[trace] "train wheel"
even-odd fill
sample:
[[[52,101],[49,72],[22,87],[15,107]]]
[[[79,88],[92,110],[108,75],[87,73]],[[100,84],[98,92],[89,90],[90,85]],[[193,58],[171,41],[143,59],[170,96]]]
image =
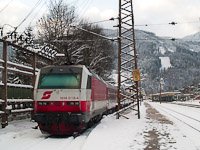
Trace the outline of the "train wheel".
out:
[[[75,138],[77,137],[82,133],[76,132],[75,132],[71,135]]]
[[[92,118],[87,124],[87,128],[89,128],[93,126],[94,124],[94,120]]]
[[[96,117],[96,118],[94,122],[94,123],[98,123],[102,118],[102,114],[101,114],[97,116]]]
[[[40,130],[42,134],[46,134],[44,135],[50,134],[48,132],[41,130]]]

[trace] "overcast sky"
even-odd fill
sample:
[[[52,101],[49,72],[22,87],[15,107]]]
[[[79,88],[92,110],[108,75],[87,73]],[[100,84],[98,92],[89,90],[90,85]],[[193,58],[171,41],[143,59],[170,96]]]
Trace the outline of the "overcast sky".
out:
[[[150,26],[144,27],[134,27],[137,29],[145,30],[156,33],[156,35],[161,36],[169,36],[179,38],[196,33],[196,32],[200,32],[200,10],[199,12],[200,4],[200,0],[133,0],[134,9],[135,25],[140,25],[147,24]],[[75,6],[77,10],[76,11],[81,18],[85,17],[91,21],[98,21],[107,19],[118,16],[118,0],[64,0],[68,3]],[[39,0],[0,0],[0,25],[9,24],[13,26],[17,26],[26,16],[33,7]],[[44,0],[24,23],[20,26],[19,30],[23,30],[24,27],[31,23],[31,25],[35,25],[35,21],[40,17],[46,12],[46,6],[42,3],[46,1]],[[117,22],[108,22],[101,24],[104,28],[109,28],[114,29],[113,26],[117,24]],[[174,26],[167,24],[173,21],[179,23]],[[7,8],[3,10],[3,8],[10,2],[11,2]],[[9,28],[6,25],[5,28]],[[38,13],[39,9],[41,11]]]

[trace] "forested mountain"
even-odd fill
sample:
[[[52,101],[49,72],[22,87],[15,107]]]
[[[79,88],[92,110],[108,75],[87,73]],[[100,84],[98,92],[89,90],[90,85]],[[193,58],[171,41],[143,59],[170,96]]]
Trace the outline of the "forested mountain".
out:
[[[197,84],[200,77],[200,42],[187,40],[187,41],[181,39],[173,41],[174,40],[168,40],[171,38],[164,38],[158,37],[154,34],[148,32],[140,31],[136,31],[136,37],[141,38],[152,39],[150,40],[141,40],[136,41],[136,45],[139,56],[138,62],[141,69],[141,73],[147,74],[146,79],[143,84],[147,91],[151,92],[152,89],[158,92],[160,79],[162,77],[164,80],[164,90],[168,91],[172,90],[176,90],[184,86],[192,84]],[[168,62],[163,60],[163,58],[168,58]]]
[[[169,37],[157,37],[154,33],[138,30],[135,31],[136,39],[136,48],[138,55],[139,53],[138,60],[138,64],[140,71],[143,76],[144,80],[142,81],[142,85],[146,92],[149,93],[154,92],[158,92],[160,87],[160,80],[162,77],[164,82],[163,85],[163,90],[166,91],[177,90],[182,87],[193,84],[197,84],[200,80],[200,33],[181,39],[173,39]],[[113,30],[109,31],[105,31],[110,35],[116,36],[118,34]]]

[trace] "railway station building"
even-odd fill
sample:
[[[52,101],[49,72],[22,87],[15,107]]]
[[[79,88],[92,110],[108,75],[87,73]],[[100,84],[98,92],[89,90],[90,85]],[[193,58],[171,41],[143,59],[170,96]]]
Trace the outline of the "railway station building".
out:
[[[172,101],[179,100],[180,98],[181,92],[164,92],[160,93],[152,94],[152,101],[164,101],[162,102],[167,101],[167,102]],[[182,96],[184,96],[183,94]]]

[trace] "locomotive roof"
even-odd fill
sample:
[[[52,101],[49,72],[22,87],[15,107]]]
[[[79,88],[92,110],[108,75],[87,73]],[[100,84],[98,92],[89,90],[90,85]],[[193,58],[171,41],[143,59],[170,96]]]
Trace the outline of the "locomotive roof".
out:
[[[49,66],[46,66],[42,68],[41,67],[41,72],[45,73],[48,72],[48,73],[53,71],[51,70],[55,70],[59,71],[57,70],[62,69],[64,72],[63,72],[64,74],[66,70],[71,69],[69,68],[75,68],[73,69],[74,71],[74,72],[78,73],[82,73],[78,70],[83,69],[88,75],[92,75],[90,71],[84,66],[86,65],[53,65]]]
[[[55,68],[60,67],[65,67],[69,68],[70,67],[82,68],[86,65],[49,65],[51,66],[46,66],[42,68],[50,68],[57,67]]]
[[[104,81],[103,79],[93,72],[88,68],[84,65],[57,65],[59,66],[53,65],[48,66],[43,67],[44,69],[51,68],[60,68],[58,67],[65,68],[63,67],[71,68],[69,67],[78,68],[82,68],[87,72],[88,72],[89,75],[91,75],[97,79],[103,82],[107,85],[107,87],[115,89],[116,87],[113,85],[109,83]]]

